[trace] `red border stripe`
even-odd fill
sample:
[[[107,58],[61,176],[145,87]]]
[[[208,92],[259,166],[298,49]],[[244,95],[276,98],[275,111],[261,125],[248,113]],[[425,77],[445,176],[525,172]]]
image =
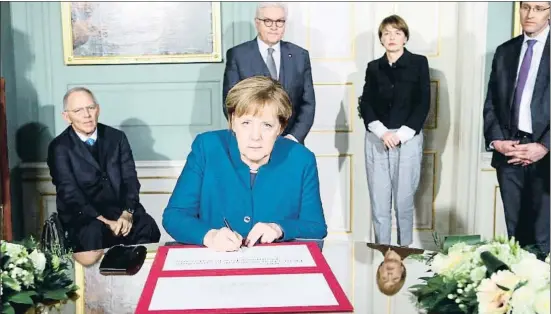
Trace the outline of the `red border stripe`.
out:
[[[309,250],[317,267],[294,267],[272,268],[226,269],[195,270],[185,271],[165,271],[163,268],[169,249],[176,248],[198,248],[201,246],[187,245],[175,245],[159,247],[154,261],[145,284],[136,309],[136,314],[152,314],[195,313],[199,314],[210,313],[272,313],[277,312],[281,313],[314,312],[349,312],[353,311],[353,307],[344,292],[330,268],[317,245],[311,242],[292,242],[288,243],[281,243],[261,244],[261,246],[290,245],[306,245]],[[278,307],[248,308],[206,309],[182,310],[158,310],[152,311],[148,309],[159,277],[182,277],[213,276],[283,274],[307,274],[309,273],[319,273],[323,274],[339,305],[323,306],[298,306]]]

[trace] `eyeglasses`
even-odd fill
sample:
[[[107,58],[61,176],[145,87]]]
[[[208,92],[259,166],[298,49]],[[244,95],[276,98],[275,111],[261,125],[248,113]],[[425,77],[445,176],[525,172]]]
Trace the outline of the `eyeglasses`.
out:
[[[75,114],[82,115],[85,111],[83,110],[87,109],[89,111],[95,111],[98,107],[98,105],[96,104],[92,104],[87,106],[75,109],[70,110],[66,110],[64,111],[69,111]]]
[[[527,5],[522,5],[524,6],[521,6],[520,10],[526,13],[528,13],[532,11],[535,13],[541,13],[551,8],[549,7],[543,8],[538,6],[534,7],[531,7]]]
[[[276,27],[281,28],[284,26],[286,21],[284,20],[279,19],[279,20],[264,19],[256,18],[259,20],[263,22],[266,27],[272,27],[275,21]]]

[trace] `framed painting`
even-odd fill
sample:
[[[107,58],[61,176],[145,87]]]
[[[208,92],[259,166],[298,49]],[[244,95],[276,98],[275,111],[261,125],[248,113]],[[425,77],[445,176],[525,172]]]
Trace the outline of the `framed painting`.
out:
[[[221,25],[220,2],[62,2],[61,7],[64,59],[66,65],[179,63],[222,62],[221,45]]]
[[[522,34],[522,27],[520,23],[520,2],[514,2],[513,30],[513,37],[520,36],[518,35]]]

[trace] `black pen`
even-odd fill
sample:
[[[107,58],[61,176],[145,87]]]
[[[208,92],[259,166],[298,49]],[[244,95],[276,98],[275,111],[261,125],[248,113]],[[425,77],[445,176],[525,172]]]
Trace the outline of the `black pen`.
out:
[[[230,230],[230,231],[235,232],[231,226],[230,225],[226,218],[225,217],[223,218],[225,226]],[[241,246],[241,247],[245,246],[245,239],[243,239]]]
[[[234,231],[229,224],[226,218],[223,218],[225,226],[231,231],[234,232]]]

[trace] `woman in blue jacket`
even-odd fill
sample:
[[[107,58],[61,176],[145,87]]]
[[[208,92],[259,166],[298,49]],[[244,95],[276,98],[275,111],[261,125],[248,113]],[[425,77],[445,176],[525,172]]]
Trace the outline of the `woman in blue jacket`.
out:
[[[328,234],[320,196],[319,181],[315,155],[304,146],[281,136],[292,113],[292,107],[288,96],[279,83],[267,77],[257,76],[240,81],[229,92],[226,101],[230,129],[207,132],[197,136],[193,143],[185,165],[163,215],[163,227],[177,242],[207,246],[218,251],[234,251],[245,245],[250,247],[258,243],[270,243],[276,241],[287,241],[299,238],[322,239]]]

